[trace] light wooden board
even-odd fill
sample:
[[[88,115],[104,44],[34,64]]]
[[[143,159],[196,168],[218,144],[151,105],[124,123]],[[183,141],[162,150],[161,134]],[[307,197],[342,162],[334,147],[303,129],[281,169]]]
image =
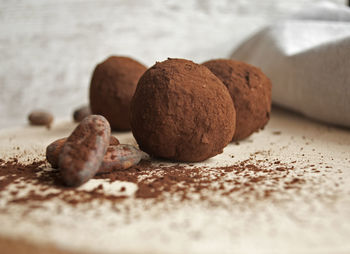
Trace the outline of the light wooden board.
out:
[[[291,173],[305,181],[296,192],[283,190],[275,198],[245,203],[237,200],[227,204],[229,208],[221,206],[208,206],[204,201],[194,200],[183,202],[175,202],[172,198],[160,204],[154,204],[149,200],[135,199],[133,195],[138,187],[132,183],[118,182],[110,185],[102,180],[94,180],[80,187],[87,190],[101,183],[106,186],[105,190],[117,196],[121,185],[126,186],[129,197],[118,205],[119,212],[111,208],[108,201],[92,205],[87,212],[85,205],[74,207],[56,200],[45,201],[40,204],[46,209],[35,209],[23,217],[23,213],[28,210],[29,204],[7,204],[6,191],[1,194],[0,208],[6,208],[8,212],[0,214],[0,236],[10,239],[22,239],[34,246],[52,246],[57,249],[72,252],[117,253],[346,253],[350,252],[349,236],[350,232],[350,134],[349,130],[327,126],[279,109],[274,109],[271,120],[265,130],[255,134],[239,144],[231,144],[225,148],[224,153],[198,165],[217,166],[234,164],[249,158],[257,151],[259,159],[278,160],[287,164],[294,162],[295,170]],[[39,127],[25,127],[0,131],[0,153],[2,158],[20,155],[20,159],[33,158],[43,158],[46,145],[55,139],[68,135],[75,126],[70,120],[56,122],[51,130]],[[114,133],[124,143],[135,143],[131,133]],[[267,180],[259,188],[263,189],[269,185]],[[312,164],[317,169],[318,173],[311,172]],[[61,213],[55,213],[57,206],[61,206]],[[222,196],[218,195],[217,201],[225,200]]]

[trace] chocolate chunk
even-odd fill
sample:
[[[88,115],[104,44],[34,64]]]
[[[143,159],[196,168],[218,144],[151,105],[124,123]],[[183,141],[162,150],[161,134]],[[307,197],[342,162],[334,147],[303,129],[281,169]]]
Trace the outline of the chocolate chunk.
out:
[[[59,160],[59,156],[65,143],[67,139],[68,138],[62,138],[53,142],[49,145],[47,146],[46,151],[46,158],[53,168],[58,168]]]
[[[98,170],[102,162],[110,140],[110,126],[107,120],[102,116],[92,115],[83,119],[73,132],[68,138],[63,147],[59,157],[59,166],[63,180],[67,186],[78,186],[84,183],[94,176]]]
[[[117,170],[123,170],[138,164],[144,155],[144,153],[135,147],[131,145],[122,144],[120,145],[115,146],[113,145],[109,146],[105,155],[102,163],[98,172],[99,173],[108,173]]]
[[[62,150],[63,145],[64,145],[67,139],[68,138],[62,138],[53,142],[47,146],[46,151],[46,158],[53,168],[58,168],[59,160],[59,156]],[[116,137],[112,136],[110,136],[110,141],[109,145],[119,145],[119,141]]]
[[[110,145],[115,145],[115,146],[120,144],[119,140],[115,137],[111,135],[110,138],[109,146]]]

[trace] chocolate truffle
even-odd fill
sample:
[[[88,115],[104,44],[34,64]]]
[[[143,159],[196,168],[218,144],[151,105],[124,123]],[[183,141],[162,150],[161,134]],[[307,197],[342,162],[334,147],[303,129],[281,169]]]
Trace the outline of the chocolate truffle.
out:
[[[219,59],[217,60],[213,60],[203,63],[203,65],[210,69],[227,87],[234,103],[237,115],[236,124],[236,130],[233,139],[235,141],[243,139],[262,128],[266,125],[270,117],[271,107],[271,83],[269,79],[260,69],[248,64],[242,62],[225,59]]]
[[[146,67],[133,59],[126,57],[112,56],[96,66],[92,78],[90,86],[90,105],[92,113],[102,115],[108,120],[113,130],[121,131],[130,130],[130,102],[136,88],[138,80],[145,71]]]
[[[155,65],[146,71],[140,79],[135,93],[131,103],[131,124],[133,134],[141,149],[153,156],[179,161],[190,162],[202,161],[222,152],[224,147],[231,141],[235,128],[235,109],[228,90],[218,78],[205,67],[183,59],[168,59]]]

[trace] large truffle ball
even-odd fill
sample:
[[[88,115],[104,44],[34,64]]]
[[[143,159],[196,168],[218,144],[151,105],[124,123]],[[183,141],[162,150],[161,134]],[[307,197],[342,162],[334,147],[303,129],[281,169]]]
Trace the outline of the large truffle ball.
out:
[[[266,125],[270,117],[271,107],[271,83],[268,77],[259,69],[251,65],[242,62],[225,59],[220,59],[216,60],[212,60],[202,64],[210,69],[227,87],[233,100],[237,115],[236,130],[233,139],[235,141],[243,139],[262,128]]]
[[[179,161],[194,162],[204,160],[222,152],[224,147],[231,141],[235,128],[235,111],[232,100],[227,89],[220,80],[205,67],[183,59],[168,59],[155,65],[146,71],[140,79],[131,104],[131,121],[132,131],[141,149],[153,156]]]
[[[93,73],[93,74],[90,86],[90,105],[92,113],[102,115],[109,121],[113,130],[130,130],[130,102],[136,88],[138,80],[147,68],[138,62],[128,57],[122,57],[112,56],[101,63],[97,65]]]

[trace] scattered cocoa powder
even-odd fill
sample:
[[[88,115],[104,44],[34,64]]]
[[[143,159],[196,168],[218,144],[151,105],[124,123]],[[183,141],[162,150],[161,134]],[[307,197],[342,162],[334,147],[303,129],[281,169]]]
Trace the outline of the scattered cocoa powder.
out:
[[[5,190],[7,186],[15,182],[19,182],[22,178],[24,183],[28,180],[32,180],[35,179],[30,177],[32,176],[36,176],[36,173],[41,171],[42,170],[42,166],[45,165],[45,161],[33,161],[33,162],[29,164],[25,164],[19,163],[17,158],[12,158],[11,160],[7,161],[0,159],[0,193],[4,190]]]
[[[272,161],[265,159],[257,159],[253,153],[249,159],[232,165],[221,167],[186,166],[181,164],[167,166],[154,163],[150,161],[141,161],[138,165],[125,170],[96,175],[95,179],[104,179],[109,182],[120,181],[131,182],[137,184],[138,189],[133,197],[137,199],[150,199],[156,202],[162,202],[172,197],[176,197],[179,202],[200,200],[216,206],[229,201],[231,205],[240,202],[257,201],[268,199],[275,201],[283,200],[289,197],[290,192],[297,192],[306,186],[315,186],[306,184],[312,182],[312,178],[306,177],[309,172],[315,173],[315,170],[300,169],[296,172],[295,166],[286,164],[277,159]],[[35,161],[25,165],[15,158],[8,161],[1,160],[0,167],[0,198],[11,184],[16,185],[16,190],[9,192],[10,198],[6,198],[8,203],[37,205],[37,201],[42,202],[57,199],[74,206],[97,200],[101,201],[122,202],[128,196],[124,195],[118,196],[106,194],[101,185],[89,191],[66,187],[62,181],[58,170],[50,168],[46,161]],[[29,184],[35,185],[39,191],[29,191],[26,195],[17,196],[19,192]],[[125,193],[127,188],[121,187],[120,192]],[[46,194],[45,190],[54,190]]]
[[[18,158],[12,158],[11,160],[3,161],[0,166],[0,198],[3,192],[11,185],[15,184],[18,190],[24,189],[29,183],[37,187],[38,187],[39,193],[32,190],[25,195],[18,197],[16,192],[10,192],[12,198],[7,202],[10,203],[25,204],[37,201],[48,201],[56,198],[61,200],[68,204],[75,205],[82,203],[87,203],[97,199],[119,200],[124,197],[106,196],[100,186],[90,191],[78,190],[74,187],[67,187],[63,181],[58,170],[50,168],[45,160],[35,161],[28,164],[18,162]],[[47,194],[42,193],[50,189],[57,191]]]

